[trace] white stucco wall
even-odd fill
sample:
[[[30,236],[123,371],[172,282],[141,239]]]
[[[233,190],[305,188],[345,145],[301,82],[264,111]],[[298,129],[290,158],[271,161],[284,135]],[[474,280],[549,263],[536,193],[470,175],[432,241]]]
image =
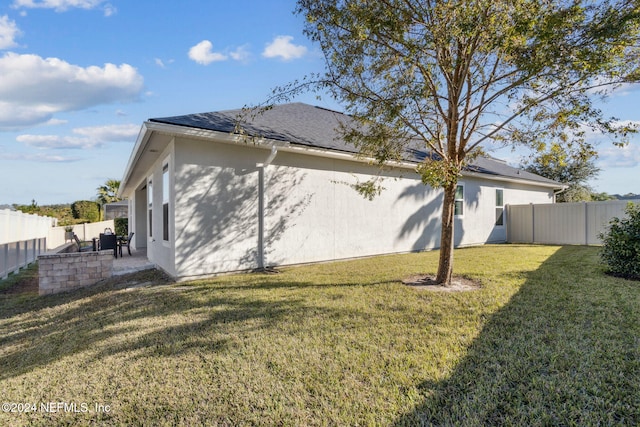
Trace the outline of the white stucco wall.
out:
[[[539,188],[535,186],[504,181],[497,181],[478,178],[462,177],[458,183],[464,185],[465,203],[464,215],[456,218],[456,246],[463,246],[506,241],[506,216],[503,222],[505,226],[496,226],[496,189],[503,189],[503,206],[507,204],[534,203],[552,203],[554,199],[552,190]]]
[[[179,139],[176,144],[175,167],[175,269],[177,277],[184,277],[255,268],[257,267],[258,236],[258,169],[255,164],[264,160],[270,151],[249,146],[236,146],[205,141]]]
[[[172,141],[160,155],[146,175],[145,181],[141,183],[139,187],[145,187],[151,180],[152,184],[152,209],[151,234],[149,233],[148,212],[148,191],[144,189],[136,192],[136,214],[137,218],[134,222],[138,235],[134,237],[141,246],[146,242],[148,259],[173,276],[178,276],[175,266],[174,235],[175,237],[174,217],[175,213],[173,209],[169,209],[169,240],[163,240],[163,166],[168,163],[169,171],[169,183],[170,207],[175,205],[174,171],[175,167],[175,142]],[[142,211],[144,218],[138,216]],[[144,227],[146,233],[142,233]],[[138,227],[139,222],[142,227]]]
[[[245,144],[234,145],[205,139],[176,137],[164,149],[134,192],[132,225],[136,230],[136,247],[146,244],[148,258],[174,277],[185,278],[260,267],[332,260],[389,253],[427,250],[439,247],[442,192],[425,186],[413,171],[406,169],[385,172],[382,194],[370,201],[359,195],[350,185],[364,181],[379,173],[377,167],[350,160],[320,157],[280,150],[269,165],[260,167],[270,156],[269,148]],[[464,176],[460,182],[464,187],[464,215],[456,217],[455,244],[459,246],[506,241],[506,228],[495,225],[495,189],[503,189],[504,204],[553,203],[553,190],[525,184]],[[162,220],[163,189],[162,168],[169,162],[170,213],[168,242],[163,239]],[[149,236],[146,192],[143,188],[150,178],[153,183],[153,234]]]
[[[373,200],[366,200],[349,185],[365,181],[377,172],[377,168],[361,163],[280,152],[266,172],[266,265],[310,262],[396,252],[421,250],[439,245],[439,224],[441,193],[428,188],[421,183],[416,174],[410,171],[396,171],[387,173],[382,184],[385,190]]]
[[[391,253],[434,249],[440,246],[440,226],[442,191],[425,186],[414,172],[406,170],[388,172],[384,177],[382,193],[371,201],[359,195],[350,185],[366,180],[378,172],[376,168],[360,163],[281,152],[267,169],[266,192],[266,265],[273,265],[310,262]],[[553,202],[553,191],[515,183],[490,181],[484,179],[464,177],[460,182],[464,187],[464,214],[455,218],[455,246],[461,246],[506,241],[506,227],[495,225],[496,206],[495,189],[503,189],[504,204],[529,200],[535,203]]]

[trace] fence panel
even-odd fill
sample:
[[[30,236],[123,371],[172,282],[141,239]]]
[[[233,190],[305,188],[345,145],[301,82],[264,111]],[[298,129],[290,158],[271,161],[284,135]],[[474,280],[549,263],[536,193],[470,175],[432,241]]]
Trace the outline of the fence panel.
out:
[[[23,268],[36,261],[39,254],[45,252],[46,244],[46,238],[32,239],[18,242],[6,243],[0,244],[0,279],[5,279],[10,274],[18,271]]]
[[[536,234],[534,238],[537,243],[564,244],[570,244],[577,245],[586,243],[585,234],[585,203],[560,203],[556,204],[541,205],[535,207],[535,228]]]
[[[45,237],[47,237],[49,230],[54,224],[57,219],[48,217],[31,214],[27,214],[17,211],[13,211],[3,208],[0,212],[0,244],[24,241]]]
[[[507,233],[507,241],[511,243],[518,243],[533,242],[534,238],[533,221],[533,212],[532,205],[506,205]]]
[[[605,232],[612,217],[625,217],[624,209],[629,202],[640,203],[640,200],[624,201],[618,200],[614,201],[570,203],[515,205],[507,206],[507,241],[511,243],[571,244],[576,245],[596,245],[602,243],[598,237],[599,233]]]
[[[3,208],[0,212],[0,279],[5,278],[11,273],[15,272],[33,262],[37,259],[38,253],[46,251],[46,244],[49,231],[56,222],[55,218],[47,217],[15,211]]]
[[[78,224],[73,226],[73,233],[75,233],[81,241],[89,241],[94,238],[98,237],[100,233],[103,233],[106,228],[111,228],[111,230],[115,231],[114,220],[109,220],[94,223]],[[65,227],[53,227],[49,229],[47,242],[50,250],[51,249],[58,247],[66,242],[65,231]]]
[[[598,236],[599,232],[605,232],[611,219],[615,217],[621,218],[626,216],[624,211],[629,201],[618,201],[614,202],[608,202],[605,204],[597,204],[588,203],[587,206],[588,210],[587,215],[587,244],[600,244],[602,243]],[[640,200],[633,200],[634,203],[640,203]]]
[[[65,227],[54,227],[56,219],[5,209],[1,209],[0,214],[0,279],[6,278],[9,274],[17,271],[35,261],[40,253],[53,249],[65,243]],[[102,233],[107,227],[115,231],[114,220],[109,220],[95,223],[81,224],[73,226],[73,232],[82,240],[88,241]]]

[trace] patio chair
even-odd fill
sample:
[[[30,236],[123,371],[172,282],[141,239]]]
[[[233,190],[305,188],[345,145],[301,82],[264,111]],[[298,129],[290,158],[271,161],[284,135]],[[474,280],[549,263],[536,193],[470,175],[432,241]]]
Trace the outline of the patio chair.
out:
[[[100,245],[100,250],[104,250],[113,249],[114,253],[114,257],[117,258],[118,251],[117,236],[114,234],[106,234],[100,233],[99,237]]]
[[[92,242],[84,241],[80,241],[80,240],[76,234],[74,232],[73,236],[73,240],[74,239],[78,247],[78,252],[82,252],[93,251],[93,244]]]
[[[131,257],[130,243],[132,238],[134,234],[134,232],[130,232],[128,238],[124,239],[121,240],[119,246],[119,251],[121,258],[122,256],[122,247],[126,245],[128,253]]]

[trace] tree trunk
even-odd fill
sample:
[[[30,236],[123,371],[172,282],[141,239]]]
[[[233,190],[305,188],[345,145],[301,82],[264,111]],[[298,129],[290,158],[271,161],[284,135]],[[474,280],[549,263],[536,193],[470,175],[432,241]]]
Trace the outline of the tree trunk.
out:
[[[449,183],[444,186],[444,195],[442,216],[441,235],[439,262],[436,282],[446,286],[450,285],[452,276],[453,268],[454,229],[454,219],[455,197],[457,182]]]

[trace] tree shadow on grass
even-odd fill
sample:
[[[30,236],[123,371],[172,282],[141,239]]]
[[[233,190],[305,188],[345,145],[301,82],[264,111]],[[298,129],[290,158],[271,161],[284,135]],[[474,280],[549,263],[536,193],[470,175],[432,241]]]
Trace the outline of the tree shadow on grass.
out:
[[[170,356],[194,350],[210,352],[223,352],[238,343],[237,337],[260,330],[263,334],[285,321],[298,322],[311,309],[315,311],[330,310],[324,307],[311,307],[299,290],[319,286],[313,283],[290,281],[264,275],[255,277],[242,287],[235,282],[195,282],[183,285],[169,285],[126,288],[121,285],[103,284],[70,293],[32,299],[23,304],[18,303],[3,311],[0,321],[0,381],[18,376],[49,365],[65,358],[89,351],[93,357],[104,358],[114,355],[122,357]]]
[[[439,382],[425,381],[418,387],[425,399],[410,412],[396,420],[396,425],[451,426],[526,425],[640,425],[640,313],[637,309],[640,299],[640,287],[606,277],[597,265],[597,248],[563,247],[536,270],[528,274],[524,284],[510,302],[491,317],[464,357],[447,379]]]
[[[38,271],[37,265],[26,273],[21,271],[22,276],[13,287],[15,292],[8,292],[4,295],[0,294],[0,320],[12,318],[38,310],[53,308],[89,297],[111,291],[138,286],[142,284],[149,284],[164,285],[173,281],[159,270],[153,269],[117,276],[101,280],[95,284],[60,293],[40,296],[37,289]],[[24,290],[23,280],[30,281],[34,279],[36,283],[35,293],[32,288]],[[30,284],[25,285],[29,288]]]

